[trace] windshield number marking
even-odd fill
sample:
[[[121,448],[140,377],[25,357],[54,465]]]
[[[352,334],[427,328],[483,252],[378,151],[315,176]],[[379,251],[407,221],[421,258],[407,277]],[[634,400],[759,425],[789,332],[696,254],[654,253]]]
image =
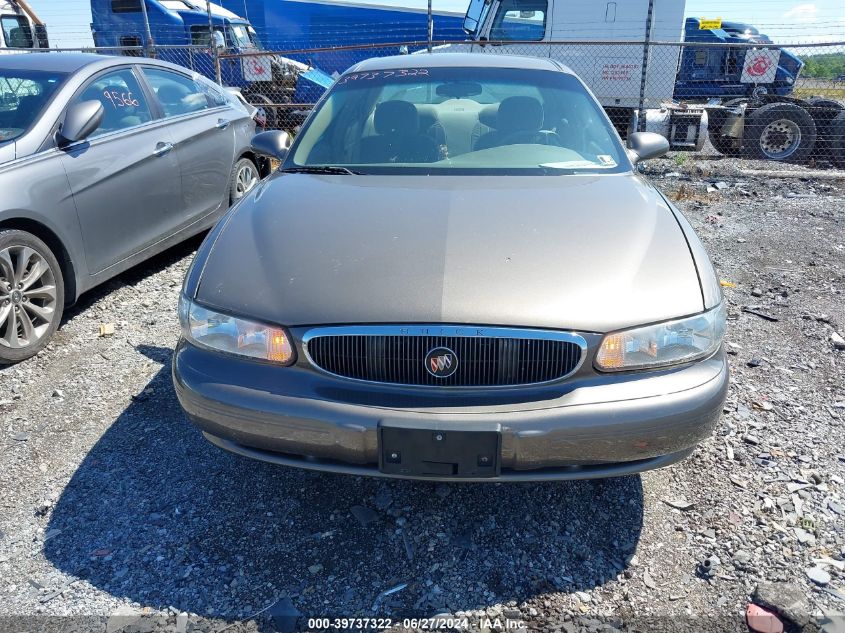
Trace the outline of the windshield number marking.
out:
[[[429,70],[425,68],[412,68],[408,69],[404,69],[385,71],[374,71],[350,74],[344,77],[340,84],[344,84],[351,81],[366,80],[371,80],[379,78],[401,77],[430,76]]]

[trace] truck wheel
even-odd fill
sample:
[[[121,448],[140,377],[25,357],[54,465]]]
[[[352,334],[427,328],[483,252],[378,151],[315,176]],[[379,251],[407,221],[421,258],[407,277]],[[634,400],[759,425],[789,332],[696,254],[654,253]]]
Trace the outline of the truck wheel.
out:
[[[831,121],[831,147],[830,154],[832,162],[841,169],[845,169],[845,110],[843,110]]]
[[[719,113],[710,116],[710,123],[713,127],[708,132],[708,137],[712,145],[716,151],[725,156],[736,156],[741,152],[735,139],[721,135],[718,131],[724,123],[726,117],[724,113]]]
[[[64,290],[62,273],[57,260],[46,244],[32,234],[18,230],[0,230],[0,365],[18,362],[33,356],[46,346],[59,325],[64,308]]]
[[[270,98],[263,94],[259,93],[250,93],[247,98],[249,102],[259,110],[259,117],[265,121],[264,128],[268,130],[273,130],[280,129],[281,122],[279,113],[277,108],[267,105],[274,103]]]
[[[804,102],[808,105],[806,108],[814,120],[817,129],[816,148],[819,153],[830,153],[833,148],[834,135],[832,123],[835,117],[843,111],[843,105],[834,100],[822,97],[810,97]]]
[[[724,112],[719,110],[713,110],[708,112],[709,120],[708,137],[713,147],[721,154],[727,156],[738,156],[741,152],[738,140],[731,137],[725,137],[719,133],[728,115]],[[723,105],[729,107],[746,100],[743,98],[730,100]]]
[[[799,106],[789,103],[770,103],[753,111],[748,115],[743,138],[743,155],[748,158],[796,162],[805,162],[814,146],[816,137],[816,126],[810,114]]]
[[[253,161],[248,158],[241,158],[234,165],[230,178],[229,196],[230,200],[230,206],[245,196],[260,180],[259,170]]]

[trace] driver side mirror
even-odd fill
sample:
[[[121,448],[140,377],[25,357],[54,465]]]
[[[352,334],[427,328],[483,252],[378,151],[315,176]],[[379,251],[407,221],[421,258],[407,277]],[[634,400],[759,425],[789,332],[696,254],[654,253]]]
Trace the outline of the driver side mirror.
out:
[[[104,108],[101,102],[96,100],[88,100],[71,105],[67,110],[61,128],[57,134],[57,140],[60,147],[86,139],[100,126],[104,115]]]
[[[257,154],[277,159],[283,161],[287,155],[291,142],[290,135],[284,131],[275,130],[258,133],[252,138],[251,145],[252,150]]]
[[[223,33],[218,30],[214,30],[212,36],[212,44],[213,48],[219,51],[226,48],[225,39]]]
[[[641,161],[656,158],[666,154],[670,148],[669,141],[661,135],[653,132],[636,132],[628,135],[628,155],[632,162],[636,164]]]

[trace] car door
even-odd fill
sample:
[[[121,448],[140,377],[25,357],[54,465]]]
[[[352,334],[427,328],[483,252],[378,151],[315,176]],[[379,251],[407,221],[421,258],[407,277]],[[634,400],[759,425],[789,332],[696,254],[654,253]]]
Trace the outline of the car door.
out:
[[[228,206],[229,182],[235,156],[234,117],[238,116],[220,93],[216,93],[203,83],[177,71],[159,67],[143,66],[143,72],[160,106],[172,137],[181,171],[183,209],[190,222],[194,221]]]
[[[96,274],[131,256],[172,233],[183,223],[181,181],[172,142],[164,121],[157,119],[149,97],[130,65],[102,72],[91,79],[76,93],[70,103],[97,99],[103,105],[104,115],[100,126],[84,141],[63,148],[62,159],[76,204],[84,241],[88,267],[92,274]]]

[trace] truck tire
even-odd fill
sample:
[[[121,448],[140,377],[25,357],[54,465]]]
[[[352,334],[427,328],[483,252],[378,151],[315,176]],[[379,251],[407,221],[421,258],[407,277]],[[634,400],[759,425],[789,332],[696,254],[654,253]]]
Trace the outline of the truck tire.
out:
[[[816,150],[820,153],[828,154],[833,150],[834,135],[832,123],[835,117],[845,109],[840,103],[834,100],[822,97],[811,97],[806,99],[807,109],[813,118],[816,125],[817,132],[816,143]]]
[[[831,121],[831,145],[830,154],[833,164],[842,169],[845,169],[845,110],[843,110]]]
[[[798,163],[805,162],[809,157],[816,141],[816,127],[812,117],[803,107],[790,103],[771,103],[752,111],[747,117],[743,138],[743,156],[747,158],[794,162]]]
[[[247,100],[255,107],[259,109],[259,117],[265,121],[264,125],[264,129],[269,130],[273,130],[280,129],[281,123],[281,116],[277,108],[267,105],[275,102],[266,95],[259,93],[251,93],[247,95]]]
[[[718,110],[713,110],[707,113],[709,118],[708,137],[712,146],[721,154],[725,156],[737,156],[741,153],[738,140],[731,137],[724,137],[719,133],[727,117],[725,112]],[[739,104],[747,99],[744,98],[730,100],[723,104],[726,108]]]
[[[20,230],[0,230],[0,365],[19,362],[35,355],[47,345],[60,323],[64,306],[64,289],[62,271],[56,258],[48,246],[34,235]]]

